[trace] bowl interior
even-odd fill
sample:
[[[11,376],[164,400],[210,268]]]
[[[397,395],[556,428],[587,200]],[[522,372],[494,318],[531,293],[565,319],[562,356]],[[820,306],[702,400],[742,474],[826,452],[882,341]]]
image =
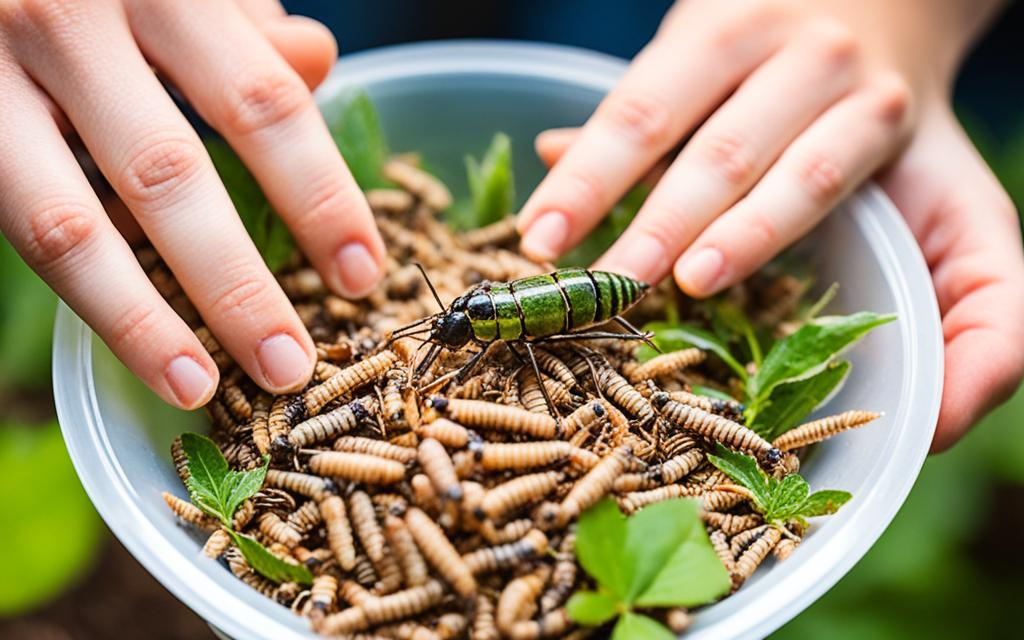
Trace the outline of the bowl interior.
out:
[[[917,475],[935,425],[942,374],[938,315],[923,260],[898,214],[876,188],[868,187],[847,201],[800,244],[823,284],[842,283],[834,308],[843,312],[866,310],[898,313],[898,321],[880,328],[848,354],[854,368],[849,381],[822,413],[861,408],[886,412],[874,425],[836,437],[815,450],[802,471],[813,488],[849,489],[856,497],[837,515],[816,523],[810,536],[787,562],[760,572],[739,593],[699,613],[689,638],[764,636],[803,609],[839,579],[870,546],[893,517]],[[223,567],[197,553],[203,540],[176,524],[159,495],[164,490],[186,495],[169,459],[169,442],[184,430],[206,430],[205,418],[167,408],[132,377],[68,308],[59,309],[54,359],[55,387],[61,424],[72,456],[84,484],[109,526],[148,569],[183,601],[230,636],[252,638],[313,637],[305,622],[236,581]],[[393,150],[420,150],[431,168],[458,191],[464,187],[464,154],[480,154],[496,130],[507,132],[513,140],[517,189],[525,195],[544,173],[532,150],[533,137],[545,128],[581,124],[624,68],[621,62],[598,55],[542,45],[473,43],[412,45],[355,56],[341,62],[318,95],[327,114],[338,108],[339,96],[352,85],[365,88],[374,99]]]

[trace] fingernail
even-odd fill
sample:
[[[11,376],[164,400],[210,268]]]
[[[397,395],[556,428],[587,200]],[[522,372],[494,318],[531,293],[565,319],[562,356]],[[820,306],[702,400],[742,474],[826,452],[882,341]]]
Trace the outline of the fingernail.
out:
[[[686,293],[693,295],[706,295],[714,292],[717,283],[722,275],[724,263],[724,257],[718,249],[709,247],[701,249],[683,261],[677,270],[676,275],[677,282]]]
[[[365,245],[358,242],[352,242],[342,247],[336,255],[335,260],[342,289],[341,293],[348,297],[357,298],[365,296],[374,289],[380,279],[380,268]]]
[[[543,215],[528,227],[521,243],[522,250],[527,256],[536,260],[552,262],[560,256],[568,239],[569,231],[568,221],[564,213],[556,212],[550,212]]]
[[[191,409],[200,405],[213,388],[215,381],[197,361],[190,356],[182,355],[173,359],[167,367],[165,372],[165,376],[177,400],[183,407]]]
[[[291,390],[304,384],[310,367],[309,357],[299,344],[292,336],[283,333],[274,335],[263,340],[260,344],[257,351],[257,359],[264,377],[274,389],[285,390]]]

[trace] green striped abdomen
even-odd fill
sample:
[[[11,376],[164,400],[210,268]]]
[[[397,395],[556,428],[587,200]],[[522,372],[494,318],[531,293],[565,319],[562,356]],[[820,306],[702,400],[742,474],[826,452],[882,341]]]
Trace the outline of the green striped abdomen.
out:
[[[578,331],[604,322],[628,310],[646,292],[647,285],[627,277],[612,273],[575,268],[567,268],[543,275],[529,277],[505,283],[490,283],[468,293],[465,302],[475,338],[480,341],[527,339],[531,340]]]

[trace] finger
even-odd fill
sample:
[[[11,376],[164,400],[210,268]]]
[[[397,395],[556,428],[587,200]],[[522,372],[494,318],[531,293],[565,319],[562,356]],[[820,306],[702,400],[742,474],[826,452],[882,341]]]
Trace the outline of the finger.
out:
[[[132,212],[222,345],[254,380],[268,390],[280,393],[300,388],[309,380],[315,360],[314,346],[295,312],[250,241],[198,138],[164,92],[131,38],[123,16],[104,3],[66,3],[51,6],[51,10],[29,23],[13,38],[20,61],[65,110],[100,169]]]
[[[838,201],[871,175],[899,146],[907,112],[908,90],[902,81],[886,74],[834,106],[806,130],[786,151],[752,191],[706,229],[676,263],[674,273],[677,283],[688,294],[701,297],[710,295],[746,277],[788,245],[809,231]]]
[[[296,71],[311,90],[319,85],[330,71],[337,57],[337,44],[332,33],[321,22],[302,16],[288,16],[278,0],[235,0],[243,13],[251,20],[292,68]]]
[[[717,217],[747,193],[789,144],[826,110],[855,86],[861,70],[854,40],[845,29],[825,24],[808,28],[754,72],[691,138],[663,181],[650,196],[634,222],[595,266],[628,275],[647,282],[658,282],[668,274],[677,256]],[[792,96],[780,101],[779,96]]]
[[[206,120],[225,136],[255,176],[277,212],[282,216],[300,245],[330,287],[347,297],[360,297],[372,291],[382,275],[384,249],[368,205],[342,159],[311,96],[299,79],[232,3],[216,0],[192,6],[187,12],[170,3],[154,2],[152,9],[132,16],[133,24],[145,53],[177,84]],[[205,73],[193,73],[201,66]]]
[[[0,157],[0,229],[26,261],[97,333],[124,364],[164,400],[183,409],[193,409],[209,401],[216,387],[217,368],[196,337],[153,288],[128,247],[106,216],[60,133],[30,80],[0,59],[0,88],[8,116],[0,119],[0,145],[5,151]]]
[[[657,36],[636,58],[621,82],[602,102],[583,128],[580,138],[549,173],[524,205],[518,222],[523,253],[539,261],[551,261],[583,239],[610,207],[663,155],[689,132],[773,51],[780,35],[777,21],[766,17],[760,21],[752,17],[720,29],[693,20],[692,27]],[[717,60],[715,65],[706,64],[709,59]]]
[[[547,130],[539,133],[535,141],[535,146],[538,156],[547,168],[553,166],[579,136],[580,128],[573,127]],[[673,149],[663,157],[640,179],[640,183],[650,188],[654,187],[666,171],[677,150]]]

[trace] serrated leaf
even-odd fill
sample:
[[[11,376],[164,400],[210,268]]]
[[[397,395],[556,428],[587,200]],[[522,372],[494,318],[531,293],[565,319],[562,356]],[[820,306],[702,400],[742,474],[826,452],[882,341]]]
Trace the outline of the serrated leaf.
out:
[[[565,255],[558,263],[560,267],[583,266],[589,266],[601,256],[623,233],[635,217],[650,192],[650,187],[641,183],[631,190],[613,207],[611,211],[585,239],[574,249]]]
[[[356,91],[349,96],[341,109],[338,117],[328,124],[333,139],[358,185],[364,190],[386,187],[391,184],[383,177],[382,169],[389,156],[389,151],[376,109],[372,101],[364,91]]]
[[[181,437],[183,449],[187,459],[189,474],[187,485],[192,502],[202,510],[217,518],[226,526],[230,527],[233,514],[240,504],[260,490],[264,481],[270,459],[264,459],[264,464],[252,471],[231,471],[226,460],[215,443],[207,437],[193,433],[184,433]]]
[[[741,380],[746,381],[748,375],[745,369],[731,353],[727,345],[712,333],[694,326],[683,324],[673,324],[661,322],[654,322],[646,324],[643,330],[654,333],[652,340],[664,353],[675,351],[691,347],[696,347],[713,353],[723,360],[737,375]],[[637,350],[637,359],[643,363],[659,354],[648,346],[644,345]]]
[[[566,610],[571,620],[578,624],[592,626],[603,624],[618,614],[618,599],[606,593],[584,590],[573,594],[566,604]]]
[[[763,513],[771,503],[772,496],[770,479],[760,467],[754,458],[741,453],[732,451],[718,443],[716,449],[718,455],[708,454],[708,461],[736,482],[751,491],[754,496],[755,506]]]
[[[895,315],[881,315],[871,312],[860,312],[847,316],[822,317],[807,323],[791,335],[775,343],[755,375],[750,378],[747,384],[748,408],[752,415],[756,415],[772,390],[780,384],[808,378],[819,373],[836,357],[875,327],[895,320]]]
[[[454,207],[444,219],[456,229],[462,230],[480,227],[499,221],[513,212],[515,195],[510,138],[505,134],[500,132],[495,134],[482,159],[478,160],[472,156],[467,156],[465,162],[472,207]]]
[[[620,617],[613,630],[611,640],[677,640],[676,636],[659,622],[645,615],[630,612],[626,612]]]
[[[771,391],[768,401],[756,415],[750,416],[749,427],[767,440],[771,441],[800,424],[804,418],[829,397],[832,392],[847,378],[851,364],[847,361],[832,362],[823,370],[812,377],[778,385]]]
[[[800,510],[809,493],[808,483],[798,474],[791,474],[786,476],[773,487],[771,500],[764,514],[766,521],[772,522],[783,521],[789,518],[800,514]]]
[[[628,518],[626,525],[627,530],[625,547],[622,551],[629,557],[634,568],[628,588],[622,600],[631,604],[641,592],[646,590],[664,568],[669,560],[687,540],[695,528],[703,529],[696,502],[691,500],[669,500],[647,506]]]
[[[263,486],[269,463],[269,458],[264,458],[263,465],[248,471],[231,471],[225,483],[224,500],[225,512],[233,516],[238,507],[247,499],[259,491]]]
[[[277,557],[255,540],[245,535],[230,531],[233,540],[253,570],[265,577],[277,583],[288,582],[296,582],[300,584],[307,585],[312,583],[312,576],[310,572],[305,566],[288,563]]]
[[[613,500],[605,499],[581,514],[577,527],[576,553],[581,565],[591,576],[595,578],[600,586],[611,595],[621,599],[628,593],[635,567],[626,552],[626,540],[627,536],[626,519],[621,513]]]
[[[797,513],[803,517],[813,517],[825,515],[829,515],[836,512],[841,506],[850,500],[852,496],[849,492],[836,490],[823,490],[814,493],[807,497],[800,506]]]
[[[731,578],[712,546],[701,520],[699,503],[692,499],[675,499],[649,506],[631,517],[631,521],[656,507],[660,507],[655,522],[662,527],[676,529],[675,544],[668,557],[653,565],[653,577],[631,603],[642,607],[697,606],[713,601],[729,592],[731,588]],[[646,540],[653,542],[655,538],[649,526],[642,531],[630,529],[629,543],[653,560],[654,550]]]

